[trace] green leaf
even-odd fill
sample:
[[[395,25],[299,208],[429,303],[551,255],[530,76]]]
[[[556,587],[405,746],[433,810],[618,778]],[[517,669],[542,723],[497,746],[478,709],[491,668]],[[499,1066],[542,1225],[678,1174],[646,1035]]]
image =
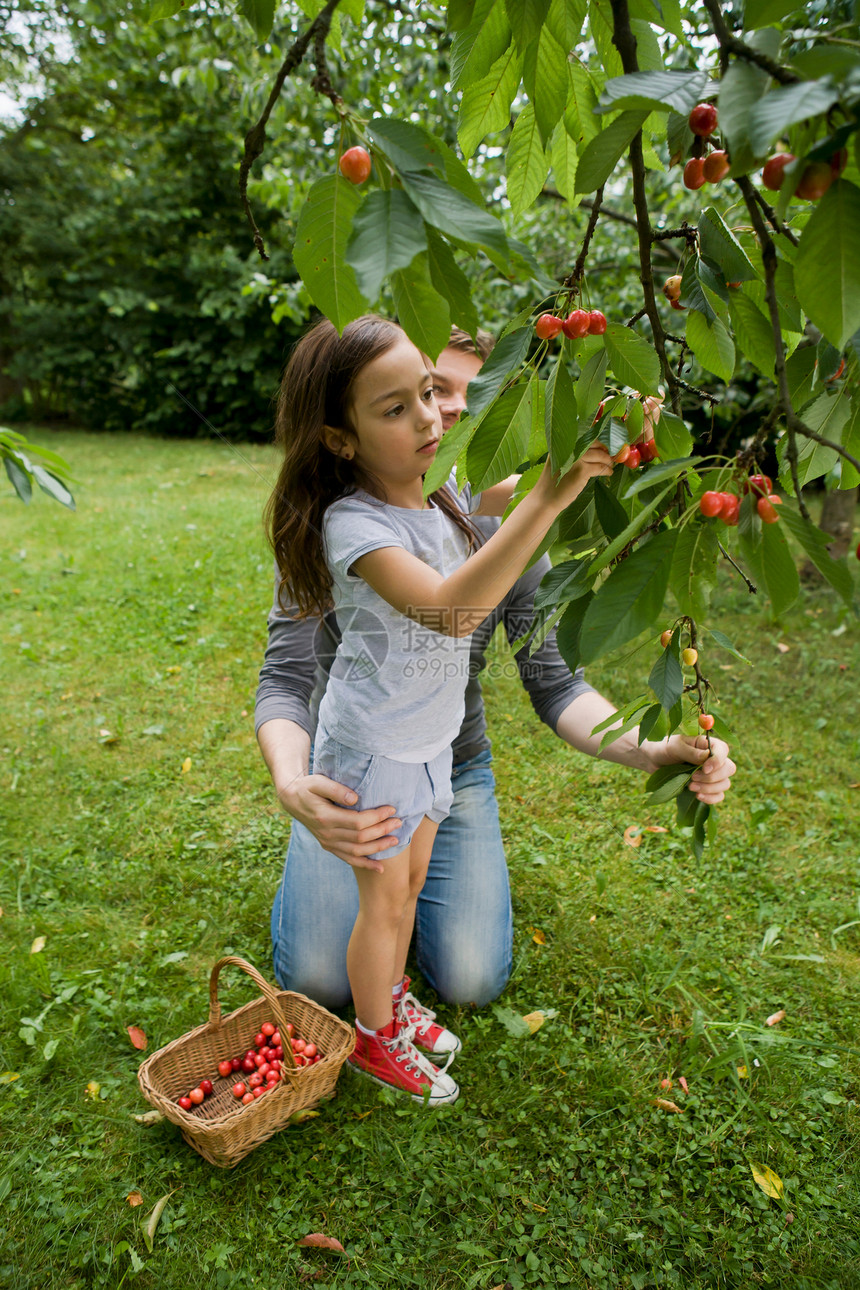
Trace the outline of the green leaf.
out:
[[[845,559],[836,561],[830,555],[827,549],[832,537],[809,523],[788,503],[784,503],[779,512],[780,518],[777,524],[765,527],[776,528],[783,524],[799,544],[830,585],[835,589],[848,607],[854,609],[854,584]]]
[[[465,30],[472,21],[477,0],[449,0],[447,7],[447,29],[454,32]]]
[[[649,795],[647,802],[649,806],[663,803],[674,799],[686,786],[696,769],[694,765],[686,763],[680,763],[661,767],[648,777],[645,787]]]
[[[623,533],[613,540],[595,559],[593,565],[593,572],[597,573],[609,565],[620,552],[648,523],[662,501],[675,486],[674,481],[653,497],[649,498],[637,515],[634,516]]]
[[[702,314],[708,322],[718,316],[710,298],[703,287],[699,272],[701,264],[699,257],[691,257],[683,270],[681,288],[681,301],[685,307],[694,309]]]
[[[518,216],[530,207],[541,190],[547,177],[549,163],[532,106],[528,103],[518,116],[511,135],[506,156],[507,192],[514,216]]]
[[[729,381],[734,371],[735,361],[734,345],[728,332],[718,317],[714,317],[710,323],[699,312],[691,311],[688,315],[686,329],[687,344],[703,367],[725,382]]]
[[[392,291],[398,319],[405,332],[417,347],[429,356],[434,363],[450,338],[450,315],[447,300],[436,291],[430,279],[427,254],[423,254],[414,258],[408,268],[395,272],[391,278]]]
[[[469,280],[457,263],[450,245],[434,230],[426,225],[427,253],[431,281],[436,290],[448,301],[451,321],[474,338],[479,326],[477,311],[471,297]]]
[[[775,364],[775,346],[772,326],[749,297],[741,290],[731,292],[730,314],[733,331],[737,346],[745,356],[762,375],[772,378]]]
[[[799,594],[800,586],[798,573],[781,523],[762,524],[763,566],[764,580],[775,615],[779,616],[794,603]]]
[[[676,480],[689,475],[691,466],[703,459],[696,457],[662,461],[637,471],[624,492],[625,500],[661,484],[668,480]]]
[[[607,364],[607,354],[605,348],[602,346],[592,354],[583,367],[575,387],[576,402],[579,414],[580,424],[587,422],[587,429],[592,424],[599,405],[603,397]]]
[[[535,38],[539,35],[540,30],[548,15],[550,6],[550,0],[504,0],[507,17],[515,40],[520,49],[524,49]]]
[[[580,154],[576,180],[576,193],[591,193],[605,183],[628,148],[631,141],[641,128],[648,115],[645,109],[624,112],[590,140]]]
[[[550,569],[541,581],[535,597],[534,608],[536,613],[549,606],[570,602],[586,594],[589,589],[590,559],[586,557],[567,561]]]
[[[3,460],[6,472],[18,496],[25,504],[29,504],[32,496],[32,484],[28,474],[12,456],[4,456]]]
[[[575,188],[575,180],[578,163],[578,155],[575,143],[571,138],[563,122],[559,122],[554,132],[550,150],[551,167],[556,187],[569,204],[574,206],[578,204]]]
[[[609,323],[604,338],[610,368],[618,380],[638,391],[642,395],[656,392],[660,376],[659,360],[653,347],[635,332],[619,323]]]
[[[478,375],[470,382],[467,392],[467,404],[470,415],[476,416],[491,404],[496,395],[511,375],[519,370],[527,354],[533,335],[532,327],[524,327],[511,332],[500,340],[493,349]]]
[[[613,78],[607,81],[600,98],[598,112],[605,113],[617,108],[632,108],[661,111],[674,111],[688,116],[693,107],[703,98],[708,84],[707,73],[696,71],[644,71]]]
[[[700,252],[703,259],[714,265],[720,271],[727,282],[740,282],[756,279],[758,275],[755,268],[743,249],[716,209],[708,207],[701,213],[698,224]]]
[[[771,26],[787,15],[803,8],[796,0],[745,0],[743,8],[744,30],[749,31],[759,28]]]
[[[272,30],[275,8],[275,0],[238,0],[237,6],[239,11],[251,26],[260,44],[267,39]]]
[[[533,389],[530,382],[506,391],[486,414],[468,447],[467,456],[468,477],[475,491],[481,491],[507,478],[526,458],[531,429]]]
[[[800,306],[836,349],[842,350],[860,325],[860,257],[857,253],[858,230],[860,226],[860,189],[843,178],[835,182],[816,205],[802,234],[795,264],[795,284]]]
[[[453,89],[463,89],[486,76],[493,64],[505,53],[512,39],[512,34],[503,3],[499,0],[477,0],[472,19],[467,29],[454,37],[451,48],[451,74]]]
[[[415,256],[427,250],[427,240],[423,218],[406,193],[398,189],[373,191],[365,199],[354,216],[351,233],[346,252],[346,260],[354,269],[359,288],[364,296],[372,303],[377,300],[384,280],[399,269],[408,268]]]
[[[458,138],[464,156],[468,159],[484,138],[505,128],[509,125],[511,104],[519,87],[523,61],[513,42],[492,67],[486,76],[466,89],[462,95],[458,117]]]
[[[33,462],[32,467],[33,477],[39,485],[42,490],[68,508],[72,510],[76,509],[72,495],[63,483],[54,475]]]
[[[667,647],[662,650],[650,673],[648,683],[664,709],[668,712],[682,698],[684,686],[684,677],[680,662],[680,633],[676,631]]]
[[[590,591],[568,605],[556,629],[556,644],[571,673],[580,665],[580,640],[583,623],[589,609],[595,598],[594,593]]]
[[[843,431],[843,447],[860,461],[860,398],[855,394],[852,403],[852,411],[850,419]],[[842,457],[839,489],[848,489],[857,486],[860,481],[860,475],[855,467]]]
[[[727,636],[717,629],[707,629],[709,633],[716,643],[730,653],[739,660],[752,667],[752,663],[742,654],[737,649]]]
[[[668,720],[660,703],[655,703],[649,707],[639,723],[638,742],[640,746],[645,741],[652,737],[656,740],[663,740],[669,732],[669,725]]]
[[[657,534],[651,541],[639,545],[609,576],[599,589],[585,616],[580,643],[580,651],[583,662],[591,662],[626,643],[654,624],[662,607],[668,583],[677,534],[671,531]]]
[[[546,438],[549,448],[551,468],[555,471],[559,471],[575,451],[578,431],[578,417],[577,402],[572,379],[563,359],[559,358],[547,382],[545,406],[545,426]]]
[[[368,133],[374,142],[400,172],[429,169],[474,203],[480,206],[485,200],[483,193],[452,149],[441,139],[414,123],[387,117],[373,117],[368,126]]]
[[[345,254],[354,217],[362,198],[354,185],[338,175],[324,177],[313,185],[300,212],[293,251],[293,260],[303,282],[315,304],[333,323],[338,331],[367,310],[368,303],[361,293],[352,267],[346,262]]]
[[[146,21],[150,24],[173,16],[185,7],[187,0],[153,0],[148,11]]]
[[[546,20],[546,24],[560,46],[566,51],[573,51],[581,40],[586,21],[587,9],[587,0],[552,0]]]
[[[736,59],[730,66],[720,82],[719,107],[721,135],[731,157],[733,175],[743,175],[754,169],[759,159],[749,140],[749,121],[756,106],[764,94],[769,79],[766,72],[741,59]]]
[[[790,126],[809,117],[815,117],[828,111],[838,100],[838,94],[832,82],[828,80],[818,81],[807,81],[775,88],[763,96],[751,110],[747,123],[747,128],[750,148],[758,156],[765,156],[772,142],[784,136]]]
[[[592,78],[584,64],[577,60],[568,64],[568,102],[563,118],[563,124],[578,148],[587,143],[596,136],[600,129],[600,120],[597,114],[597,99]]]
[[[639,724],[641,716],[645,713],[649,705],[647,700],[637,700],[634,705],[629,705],[633,710],[626,713],[620,725],[607,731],[602,737],[599,747],[600,752]],[[607,718],[607,722],[617,721],[621,713],[616,713]],[[596,732],[599,727],[593,728]],[[606,725],[605,721],[601,726]]]
[[[711,592],[717,581],[717,563],[719,555],[718,537],[714,527],[706,524],[689,523],[680,531],[670,576],[670,588],[681,613],[699,621],[707,613]]]
[[[464,414],[458,420],[444,435],[431,464],[424,477],[423,494],[425,498],[446,483],[459,457],[464,453],[480,422],[479,420]]]
[[[835,394],[824,393],[804,409],[803,421],[809,428],[832,442],[841,443],[842,430],[848,420],[852,405],[843,390]],[[835,450],[797,434],[798,478],[801,486],[828,473],[836,463],[838,456]],[[787,458],[788,436],[778,441],[777,454],[780,465],[780,478],[785,487],[791,489],[790,469]]]
[[[614,494],[600,478],[595,478],[593,487],[596,516],[605,535],[610,540],[618,536],[625,528],[630,520],[627,512]]]
[[[561,119],[567,103],[568,83],[568,68],[567,50],[560,45],[549,25],[545,23],[537,38],[525,49],[523,65],[523,84],[534,108],[537,125],[545,144],[549,142],[557,122]]]
[[[654,432],[661,459],[665,461],[673,459],[689,458],[692,448],[692,435],[681,418],[664,410]],[[696,464],[690,460],[689,465]]]
[[[499,220],[484,209],[476,205],[457,190],[430,174],[410,172],[401,176],[404,188],[415,205],[429,224],[449,236],[462,241],[474,243],[508,260],[509,250],[503,226]]]

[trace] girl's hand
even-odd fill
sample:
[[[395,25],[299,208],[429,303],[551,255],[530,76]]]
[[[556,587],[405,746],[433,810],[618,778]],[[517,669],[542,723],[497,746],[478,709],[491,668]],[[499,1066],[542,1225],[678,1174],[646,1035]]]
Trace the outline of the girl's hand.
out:
[[[556,480],[547,461],[537,485],[548,504],[562,510],[573,502],[583,490],[591,478],[602,476],[611,476],[614,464],[608,449],[601,442],[591,444],[565,475]]]

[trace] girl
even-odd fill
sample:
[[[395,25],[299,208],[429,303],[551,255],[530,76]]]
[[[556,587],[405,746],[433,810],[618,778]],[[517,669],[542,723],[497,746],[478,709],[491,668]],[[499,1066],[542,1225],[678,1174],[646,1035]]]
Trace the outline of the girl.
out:
[[[341,335],[323,318],[299,342],[284,373],[277,415],[277,438],[285,457],[267,512],[267,526],[281,576],[282,604],[288,596],[302,615],[335,609],[342,636],[320,707],[314,751],[314,771],[354,788],[356,809],[389,801],[399,802],[401,820],[391,822],[398,844],[374,857],[385,862],[382,870],[355,868],[360,908],[348,947],[347,967],[356,1015],[357,1043],[350,1064],[377,1081],[432,1105],[456,1101],[459,1089],[446,1070],[460,1042],[406,994],[404,973],[418,895],[424,881],[436,828],[451,808],[451,743],[462,722],[468,663],[467,637],[509,591],[557,516],[595,476],[612,474],[612,458],[601,444],[592,445],[563,478],[555,481],[547,465],[534,489],[486,544],[474,551],[475,533],[447,485],[423,499],[423,480],[443,433],[428,362],[398,326],[371,315],[349,324]],[[477,514],[502,515],[510,499],[516,476],[481,494]],[[449,1055],[441,1070],[418,1050],[419,1046]]]

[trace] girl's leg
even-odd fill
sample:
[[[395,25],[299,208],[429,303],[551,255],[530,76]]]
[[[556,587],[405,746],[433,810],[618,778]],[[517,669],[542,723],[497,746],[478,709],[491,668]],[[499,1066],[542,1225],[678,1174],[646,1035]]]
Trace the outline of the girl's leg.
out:
[[[384,861],[384,872],[357,868],[353,870],[359,889],[359,909],[347,950],[347,968],[357,1020],[368,1030],[377,1031],[388,1025],[392,1017],[392,985],[404,912],[410,904],[410,846],[398,855]]]
[[[389,985],[389,991],[400,983],[405,973],[406,963],[414,926],[417,901],[425,882],[434,841],[439,825],[425,816],[413,834],[409,850],[409,883],[408,894],[397,938],[393,977]]]

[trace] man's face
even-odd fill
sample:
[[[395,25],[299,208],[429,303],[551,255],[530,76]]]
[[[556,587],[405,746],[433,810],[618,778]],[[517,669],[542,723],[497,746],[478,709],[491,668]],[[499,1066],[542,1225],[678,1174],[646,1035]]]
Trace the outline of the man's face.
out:
[[[466,392],[469,384],[482,368],[482,359],[476,354],[463,352],[449,347],[441,352],[436,365],[431,371],[436,399],[441,415],[443,433],[452,427],[466,407]]]

